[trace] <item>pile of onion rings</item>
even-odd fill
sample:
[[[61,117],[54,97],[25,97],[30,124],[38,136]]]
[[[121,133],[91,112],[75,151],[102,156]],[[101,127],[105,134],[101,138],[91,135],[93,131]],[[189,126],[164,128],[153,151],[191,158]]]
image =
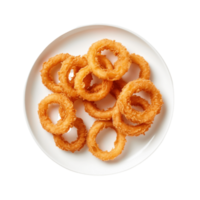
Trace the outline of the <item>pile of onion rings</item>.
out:
[[[81,150],[86,143],[89,151],[96,157],[104,161],[112,160],[122,153],[126,143],[127,136],[135,136],[144,135],[151,127],[156,115],[160,113],[163,102],[161,93],[150,80],[150,68],[148,62],[141,56],[134,53],[130,54],[126,48],[120,43],[113,40],[103,39],[92,44],[86,54],[82,56],[73,56],[67,53],[62,53],[55,56],[44,62],[41,71],[42,82],[47,88],[53,92],[43,99],[38,106],[38,113],[41,124],[45,130],[53,135],[56,146],[63,150],[73,152]],[[109,127],[113,129],[117,132],[117,137],[113,148],[110,152],[101,150],[96,141],[96,137],[101,130]],[[74,102],[79,99],[82,99],[86,112],[91,116],[97,119],[87,132],[84,122],[81,118],[76,117],[76,111],[74,108]],[[129,69],[132,63],[138,65],[140,69],[140,73],[138,79],[128,82],[128,83],[121,78]],[[59,109],[60,119],[56,124],[53,124],[47,113],[48,107],[51,103],[56,103],[60,105]],[[96,102],[106,97],[109,93],[115,98],[115,103],[113,107],[106,110],[97,108]],[[76,140],[70,143],[63,138],[63,134],[69,131],[71,127],[76,127],[78,136]],[[58,74],[60,83],[55,83],[51,74],[51,70],[57,65],[62,65]],[[117,57],[117,61],[113,65],[106,56],[100,53],[104,50],[109,50]],[[150,94],[151,103],[137,95],[140,90]],[[103,82],[91,85],[92,81],[92,75],[94,75]],[[137,106],[141,107],[143,111],[139,111],[131,106]],[[73,71],[73,76],[70,80],[69,75]],[[132,123],[126,123],[124,118]]]

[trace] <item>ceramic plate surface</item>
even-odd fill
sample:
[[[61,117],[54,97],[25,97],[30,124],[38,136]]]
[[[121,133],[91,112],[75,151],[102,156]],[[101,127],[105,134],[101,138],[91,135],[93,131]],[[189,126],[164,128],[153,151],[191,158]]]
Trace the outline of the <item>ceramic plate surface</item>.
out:
[[[54,40],[39,56],[33,66],[28,77],[25,92],[25,110],[28,123],[32,134],[40,148],[55,162],[69,170],[80,173],[94,175],[104,175],[116,173],[132,168],[144,160],[153,153],[162,141],[167,132],[172,118],[174,101],[173,84],[169,71],[164,61],[155,49],[146,41],[136,34],[121,28],[105,25],[90,25],[88,26],[80,27],[68,32]],[[81,151],[73,153],[64,151],[56,147],[52,135],[44,130],[41,125],[37,114],[38,108],[38,103],[46,96],[51,93],[42,83],[40,75],[40,71],[43,63],[53,56],[60,53],[68,53],[72,55],[85,55],[93,42],[106,38],[122,43],[130,53],[135,53],[144,57],[150,65],[151,71],[151,80],[160,91],[163,97],[164,104],[160,114],[156,116],[154,123],[147,133],[138,137],[127,137],[127,142],[124,151],[114,161],[104,162],[93,156],[88,150],[86,144]],[[97,136],[97,141],[102,150],[110,150],[113,148],[116,134],[112,129],[106,129]],[[77,116],[83,119],[88,131],[95,120],[84,111],[84,107],[80,99],[74,104],[77,111]],[[130,81],[138,78],[139,70],[138,66],[131,66],[127,74],[123,76],[125,80]],[[114,100],[111,94],[96,104],[101,108],[107,108],[114,105]],[[50,117],[55,124],[59,117],[58,110],[58,105],[52,105],[49,110]],[[70,142],[76,138],[76,129],[72,128],[65,136]],[[107,55],[113,62],[116,58],[108,52],[102,52]],[[52,73],[58,82],[56,74],[60,67],[58,65]],[[148,95],[140,93],[140,95],[148,97]]]

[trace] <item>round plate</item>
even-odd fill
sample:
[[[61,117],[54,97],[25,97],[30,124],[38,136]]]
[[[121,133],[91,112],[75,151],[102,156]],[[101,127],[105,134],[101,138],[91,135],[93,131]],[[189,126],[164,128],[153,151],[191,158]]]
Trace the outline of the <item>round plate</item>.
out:
[[[27,82],[25,92],[25,108],[27,120],[32,134],[40,148],[55,162],[64,167],[75,172],[93,175],[103,175],[117,173],[132,168],[147,158],[151,154],[152,154],[162,141],[167,132],[172,118],[174,101],[173,86],[172,80],[168,69],[164,61],[155,49],[146,41],[136,34],[121,28],[107,25],[90,25],[88,26],[80,27],[70,31],[59,37],[55,40],[41,53],[31,69]],[[87,145],[79,151],[74,153],[64,151],[55,146],[52,134],[49,133],[44,130],[41,125],[37,114],[38,108],[38,103],[46,96],[52,92],[45,87],[42,83],[40,75],[40,71],[43,63],[53,56],[60,53],[68,53],[72,55],[82,55],[86,54],[91,44],[105,38],[115,40],[125,46],[130,53],[135,53],[144,57],[150,65],[151,71],[151,80],[160,91],[163,97],[164,104],[159,115],[157,115],[151,128],[145,135],[141,135],[137,137],[127,137],[127,142],[124,151],[117,158],[112,161],[104,162],[93,156],[88,150]],[[114,145],[114,141],[116,137],[116,133],[111,129],[107,129],[98,135],[97,140],[102,150],[111,150]],[[84,111],[84,107],[80,99],[75,103],[75,107],[77,110],[77,116],[82,118],[88,130],[92,125],[94,123],[95,119],[91,117]],[[130,67],[129,72],[124,76],[125,80],[129,81],[137,78],[139,71],[137,67]],[[109,96],[97,103],[100,108],[107,108],[113,104],[112,96]],[[50,107],[50,118],[55,122],[59,118],[57,104]],[[73,127],[70,132],[64,135],[70,140],[74,139],[74,134],[76,130]],[[104,52],[112,60],[116,60],[108,52]]]

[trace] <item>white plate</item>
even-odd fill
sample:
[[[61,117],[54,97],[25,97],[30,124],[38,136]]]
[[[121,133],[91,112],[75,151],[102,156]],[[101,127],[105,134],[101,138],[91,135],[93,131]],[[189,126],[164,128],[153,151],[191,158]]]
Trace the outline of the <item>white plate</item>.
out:
[[[25,107],[27,119],[32,134],[40,148],[55,162],[64,167],[75,172],[93,175],[104,175],[117,173],[132,168],[144,160],[150,155],[152,154],[162,141],[167,132],[172,118],[174,101],[173,86],[172,80],[168,68],[159,54],[149,43],[136,34],[121,28],[105,25],[92,25],[88,26],[80,27],[66,33],[55,40],[42,52],[34,64],[28,77],[25,93]],[[42,63],[57,54],[66,52],[72,55],[82,55],[86,54],[91,44],[103,38],[106,38],[118,41],[124,45],[130,53],[135,53],[144,57],[149,63],[151,70],[151,80],[161,92],[164,102],[161,112],[155,119],[154,123],[149,131],[144,135],[137,137],[127,137],[127,142],[124,151],[114,161],[104,162],[93,156],[88,150],[87,145],[80,151],[74,153],[63,151],[55,146],[52,135],[44,130],[40,124],[37,112],[38,108],[38,103],[51,92],[41,83],[40,71],[42,67]],[[106,129],[97,139],[97,140],[103,150],[112,148],[116,136],[115,132],[110,129]],[[95,120],[86,113],[82,104],[79,100],[75,106],[77,110],[77,116],[82,118],[86,124],[88,131]],[[136,75],[130,72],[136,72],[138,75],[138,70],[131,67],[128,76],[126,74],[124,78],[128,81],[136,78]],[[56,121],[58,117],[58,112],[55,106],[50,112],[52,120]],[[111,104],[109,96],[107,100],[103,100],[99,104],[108,106]],[[71,133],[75,131],[74,128]]]

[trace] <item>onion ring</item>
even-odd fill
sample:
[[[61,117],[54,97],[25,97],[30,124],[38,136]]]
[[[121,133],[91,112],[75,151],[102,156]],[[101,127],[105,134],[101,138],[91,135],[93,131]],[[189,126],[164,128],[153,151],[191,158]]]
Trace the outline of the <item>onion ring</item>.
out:
[[[62,62],[70,56],[68,53],[64,54],[62,53],[50,58],[48,61],[43,63],[43,67],[40,72],[41,72],[42,83],[50,90],[56,93],[61,93],[63,92],[63,88],[60,85],[60,83],[56,84],[53,79],[53,78],[50,74],[50,70],[57,65]]]
[[[77,67],[75,69],[74,78],[76,75],[76,74],[79,70],[87,65],[87,61],[86,58],[82,57],[82,58],[79,56],[75,57],[73,56],[69,56],[62,64],[62,66],[58,74],[59,74],[60,85],[62,86],[63,90],[66,94],[66,95],[75,99],[77,99],[79,95],[78,95],[76,90],[74,88],[72,84],[66,77],[68,77],[70,72],[73,67]],[[92,79],[91,73],[84,79],[85,87],[88,88]]]
[[[94,103],[96,102],[92,102],[90,101],[84,100],[83,103],[84,103],[85,111],[91,116],[97,119],[102,120],[110,120],[112,119],[112,115],[114,108],[115,110],[116,102],[115,105],[113,107],[106,110],[102,109],[102,110],[98,108],[96,104]],[[118,97],[120,92],[114,85],[113,83],[113,86],[110,92],[115,98],[116,100]]]
[[[145,123],[134,126],[126,124],[123,119],[119,109],[118,106],[116,106],[113,112],[112,118],[113,120],[113,124],[116,128],[118,130],[122,132],[126,135],[131,136],[140,136],[138,135],[143,134],[147,131],[148,131],[151,126],[151,124],[145,124]],[[141,106],[145,111],[149,106],[149,103],[144,99],[138,96],[135,95],[131,97],[131,105],[137,106]]]
[[[92,71],[98,78],[111,81],[118,80],[127,72],[129,68],[131,63],[130,58],[129,52],[127,50],[122,44],[111,40],[105,39],[103,39],[92,44],[92,46],[90,47],[87,55],[88,59],[88,64],[90,67]],[[106,69],[102,69],[96,58],[97,55],[104,50],[109,50],[115,54],[117,57],[118,55],[118,59],[114,64],[114,69],[109,69],[107,66]]]
[[[83,82],[84,79],[87,75],[91,73],[91,68],[88,66],[87,66],[83,68],[76,74],[75,82],[75,86],[74,87],[77,91],[77,92],[83,100],[93,101],[97,101],[102,99],[110,92],[113,82],[111,81],[103,80],[101,84],[97,84],[102,87],[101,88],[101,89],[95,92],[92,92],[86,88],[85,89],[85,85]],[[108,69],[112,69],[113,67],[109,60],[104,56],[98,56],[99,59],[102,64],[102,67],[106,66]],[[93,86],[89,89],[91,89],[95,86]]]
[[[140,67],[140,71],[139,78],[148,79],[150,79],[150,68],[148,62],[141,56],[133,53],[133,54],[130,55],[131,61],[131,62],[136,64]]]
[[[74,141],[70,143],[67,140],[66,142],[62,136],[63,135],[53,135],[56,146],[63,150],[68,151],[70,151],[74,153],[76,151],[80,151],[78,150],[82,149],[86,142],[86,140],[87,132],[86,127],[81,118],[76,118],[74,125],[77,129],[78,138]],[[65,114],[61,114],[64,111],[60,111],[63,109],[59,109],[60,113],[60,115],[64,118]],[[60,108],[62,108],[61,105]],[[62,118],[61,119],[62,121]]]
[[[127,84],[123,89],[117,101],[117,104],[119,108],[121,113],[124,114],[127,119],[132,121],[132,122],[141,124],[142,123],[151,123],[154,119],[155,116],[160,112],[163,102],[162,97],[159,91],[150,80],[142,79],[138,79],[128,83]],[[137,111],[131,107],[131,104],[130,99],[133,93],[136,93],[141,91],[144,91],[148,93],[150,93],[151,100],[151,104],[150,105],[147,109],[142,112]]]
[[[134,63],[138,65],[140,69],[140,71],[139,78],[147,79],[148,81],[150,78],[150,68],[148,62],[141,56],[133,53],[133,54],[130,55],[131,63]],[[128,83],[122,79],[115,81],[119,88],[121,89]]]
[[[126,142],[126,137],[123,133],[119,131],[113,126],[112,121],[96,121],[89,130],[87,138],[87,144],[91,153],[98,158],[104,161],[112,160],[122,153],[123,150]],[[109,127],[115,130],[117,134],[117,137],[115,143],[114,142],[115,147],[110,152],[106,151],[103,151],[99,148],[97,143],[96,142],[96,137],[100,131],[104,129],[104,128],[108,128]]]
[[[39,103],[38,108],[38,113],[40,121],[41,124],[44,129],[50,133],[57,135],[60,135],[66,133],[69,129],[69,128],[73,127],[73,123],[75,122],[76,118],[75,114],[76,112],[73,106],[73,104],[71,100],[63,94],[58,93],[54,93],[47,96]],[[55,124],[53,124],[49,117],[47,115],[48,105],[52,103],[58,103],[63,109],[67,111],[67,115],[61,120]]]
[[[71,80],[69,80],[68,84],[69,82],[69,88],[71,84],[71,89],[72,87],[75,91],[74,87],[75,81],[76,73],[79,73],[77,72],[81,69],[77,67],[72,67],[74,76],[73,76]],[[89,88],[92,80],[93,78],[91,74],[88,74],[84,79],[83,81],[85,85],[85,88]],[[71,98],[73,97],[69,98],[74,101],[78,99],[76,98]]]

